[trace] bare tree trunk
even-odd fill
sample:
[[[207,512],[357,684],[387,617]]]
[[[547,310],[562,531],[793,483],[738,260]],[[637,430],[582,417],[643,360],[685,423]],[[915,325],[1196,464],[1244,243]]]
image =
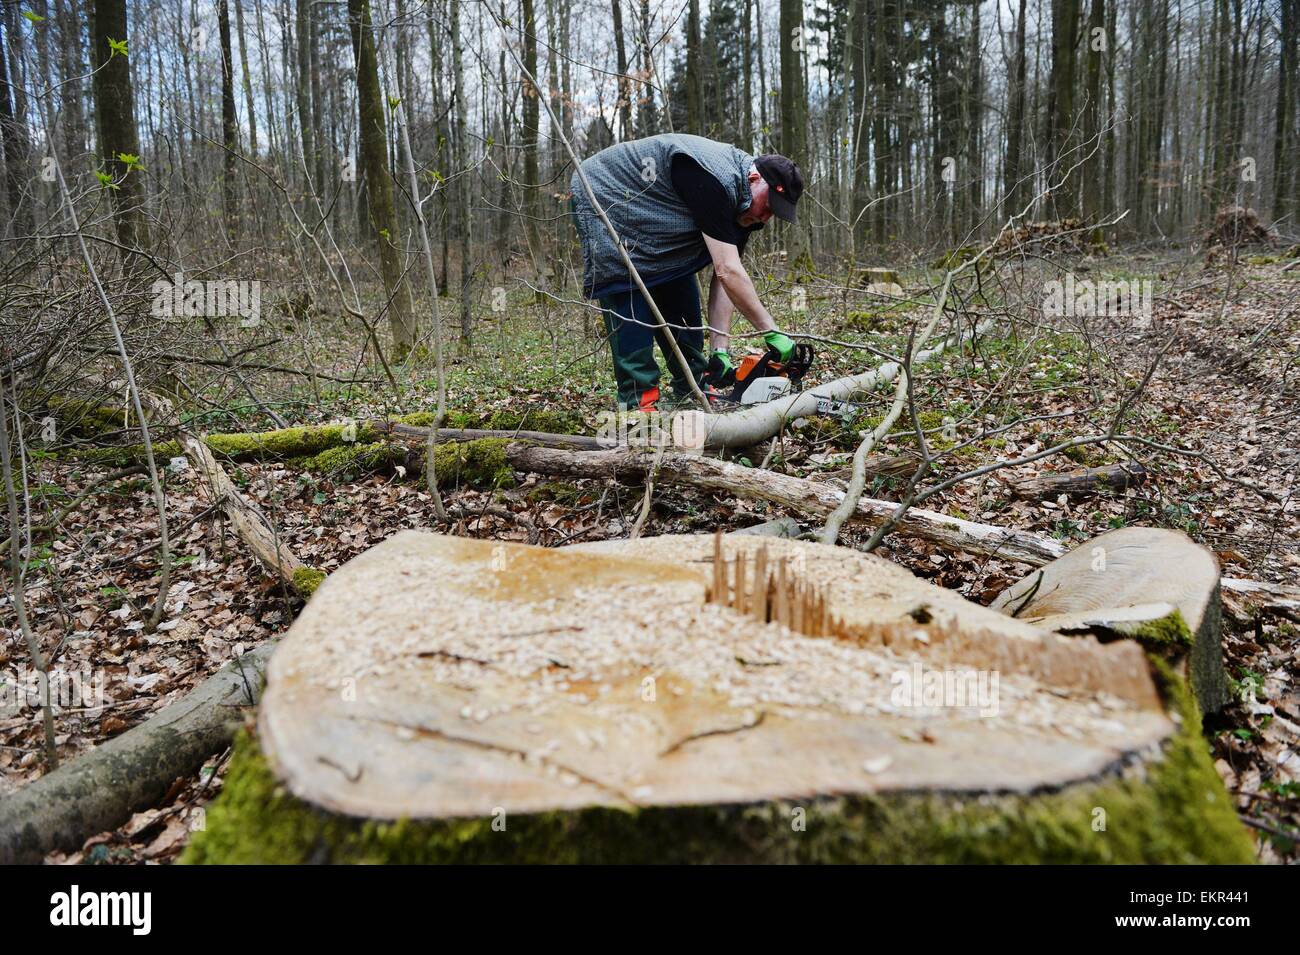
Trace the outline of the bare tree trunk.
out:
[[[806,143],[807,99],[804,84],[802,57],[805,44],[803,21],[803,8],[800,0],[780,0],[780,53],[781,153],[796,163],[807,164]]]
[[[5,39],[0,36],[0,138],[3,142],[3,149],[8,207],[8,223],[14,235],[24,235],[30,231],[30,217],[25,199],[24,180],[24,167],[27,154],[26,143],[27,137],[21,125],[22,119],[15,115],[13,93],[17,84],[9,81],[16,71],[12,57],[6,53]],[[12,55],[12,45],[7,52]]]
[[[247,119],[249,126],[251,155],[256,158],[258,151],[257,120],[251,81],[246,30],[241,0],[234,0],[236,19],[236,30],[239,41],[240,51],[242,83],[244,90]]]
[[[296,47],[296,64],[295,83],[297,114],[302,152],[301,171],[307,183],[307,192],[314,192],[321,184],[311,182],[314,172],[316,148],[312,117],[310,59],[311,0],[296,0],[296,20],[295,25]],[[387,163],[381,165],[380,170],[386,169]],[[349,2],[349,10],[354,5]]]
[[[1020,0],[1016,24],[1016,33],[1011,74],[1008,80],[1008,94],[1006,148],[1004,159],[1002,216],[1004,220],[1020,209],[1018,183],[1022,175],[1022,139],[1024,123],[1026,71],[1026,0]]]
[[[686,75],[687,127],[686,132],[700,135],[703,131],[703,82],[701,56],[702,45],[699,0],[688,0],[687,23]]]
[[[742,131],[743,141],[742,148],[747,151],[754,150],[752,82],[752,26],[753,0],[743,0],[744,6],[743,35],[743,110]]]
[[[387,160],[387,139],[384,98],[379,82],[377,57],[371,25],[370,0],[347,0],[350,23],[357,41],[357,84],[360,140],[372,234],[378,245],[382,278],[389,299],[388,318],[396,357],[403,361],[416,343],[417,333],[408,289],[402,278],[403,271],[399,251],[401,236],[393,198],[393,187]]]
[[[653,84],[655,76],[652,47],[650,37],[650,28],[651,18],[649,0],[641,0],[640,11],[640,21],[641,69],[644,77],[643,88],[637,114],[638,134],[643,137],[655,134],[659,129],[656,111],[655,93]]]
[[[93,0],[92,45],[93,85],[98,133],[98,151],[104,171],[110,175],[115,186],[111,191],[118,242],[128,249],[147,246],[148,234],[143,215],[144,192],[143,173],[138,166],[141,150],[135,118],[133,89],[127,53],[116,52],[110,42],[124,45],[130,51],[125,0]]]
[[[523,179],[523,209],[528,247],[536,272],[540,271],[539,222],[539,204],[537,200],[540,179],[538,151],[539,135],[539,99],[542,93],[526,79],[523,84],[522,120],[521,141],[524,162]],[[537,44],[534,0],[521,0],[523,28],[523,62],[530,76],[537,77]]]
[[[1082,128],[1085,150],[1094,154],[1084,162],[1082,182],[1082,206],[1085,222],[1095,223],[1100,219],[1102,208],[1102,164],[1104,153],[1097,140],[1100,134],[1102,53],[1108,42],[1105,32],[1105,0],[1091,0],[1085,43],[1087,54]],[[1094,234],[1094,239],[1100,239],[1099,228]]]
[[[466,177],[458,186],[456,203],[457,211],[457,234],[459,243],[461,266],[460,295],[460,337],[462,347],[466,350],[472,347],[473,331],[471,309],[471,293],[472,271],[470,233],[471,192],[472,180]],[[467,123],[468,113],[464,87],[463,62],[463,49],[460,26],[460,0],[450,0],[450,13],[455,121],[455,163],[458,172],[465,171],[468,161],[466,145],[468,140]]]
[[[60,95],[63,106],[64,119],[63,130],[63,151],[66,158],[78,157],[85,151],[87,134],[83,98],[84,93],[82,77],[86,70],[81,35],[81,26],[76,7],[76,0],[55,0],[60,39],[60,49],[62,80]]]
[[[323,100],[320,65],[319,42],[321,17],[331,8],[327,5],[315,5],[308,15],[308,67],[312,106],[311,117],[314,154],[309,167],[315,177],[315,187],[323,193],[327,193],[326,162],[326,152],[324,146]]]
[[[1300,193],[1296,190],[1300,181],[1295,168],[1297,137],[1293,113],[1298,92],[1297,83],[1297,51],[1300,34],[1300,0],[1281,0],[1281,24],[1279,44],[1278,87],[1275,114],[1273,166],[1274,173],[1273,216],[1276,220],[1295,215],[1300,209]]]
[[[617,69],[619,74],[618,81],[618,89],[619,141],[628,140],[632,129],[631,108],[632,93],[630,80],[627,75],[628,69],[622,14],[621,0],[611,0]]]
[[[238,132],[235,103],[233,62],[228,0],[218,0],[218,12],[221,60],[222,66],[222,124],[224,152],[223,157],[223,215],[228,238],[233,243],[237,240],[239,212],[237,206],[236,177],[236,157],[239,151]]]
[[[1049,165],[1059,163],[1052,175],[1053,180],[1059,181],[1073,161],[1067,154],[1074,145],[1075,98],[1080,0],[1052,0],[1052,57],[1046,120],[1046,145],[1049,150]],[[1067,179],[1049,198],[1057,219],[1076,214],[1077,187]]]

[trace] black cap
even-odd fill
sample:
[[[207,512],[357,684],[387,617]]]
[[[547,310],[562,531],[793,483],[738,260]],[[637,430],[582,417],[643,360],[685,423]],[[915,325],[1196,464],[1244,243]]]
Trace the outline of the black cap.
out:
[[[774,214],[782,220],[792,223],[796,221],[795,204],[802,195],[804,185],[802,175],[798,167],[786,157],[776,154],[767,154],[757,158],[754,163],[755,167],[769,185],[769,204]]]

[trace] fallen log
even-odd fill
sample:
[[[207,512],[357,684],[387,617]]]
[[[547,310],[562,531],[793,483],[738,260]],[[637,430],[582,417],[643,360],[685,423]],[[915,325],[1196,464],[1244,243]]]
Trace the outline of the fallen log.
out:
[[[1222,589],[1233,598],[1255,609],[1278,614],[1300,622],[1300,589],[1256,580],[1224,577],[1221,581]]]
[[[303,564],[268,524],[263,515],[238,490],[202,438],[189,434],[183,434],[180,441],[189,459],[205,480],[211,502],[221,507],[236,533],[262,565],[292,591],[304,599],[310,597],[325,575]]]
[[[1249,862],[1253,846],[1211,764],[1194,704],[1181,681],[1133,642],[1064,638],[976,605],[885,561],[843,548],[761,537],[665,537],[551,549],[408,532],[390,538],[333,573],[273,655],[255,738],[241,737],[226,782],[182,859],[191,863],[392,862]]]
[[[1018,497],[1033,499],[1053,499],[1062,494],[1071,495],[1082,495],[1094,493],[1100,490],[1122,491],[1143,484],[1147,476],[1146,470],[1139,464],[1132,462],[1047,474],[1015,483],[1010,486],[1012,493]]]
[[[810,516],[826,516],[838,506],[845,493],[830,485],[682,452],[667,452],[658,463],[659,480],[773,503]],[[910,508],[895,530],[898,534],[922,539],[950,549],[1042,565],[1067,553],[1062,543],[1026,532],[977,523],[918,508]],[[640,480],[655,459],[636,448],[599,451],[567,451],[510,443],[506,450],[507,459],[517,469],[550,475]],[[851,521],[875,524],[889,518],[897,508],[898,503],[863,497]]]
[[[326,576],[321,571],[307,567],[266,523],[266,519],[239,491],[202,439],[189,433],[181,436],[181,444],[188,458],[207,483],[209,500],[221,507],[235,532],[263,567],[303,599],[307,599]]]
[[[467,428],[440,428],[437,434],[437,443],[456,442],[462,443],[485,439],[504,438],[529,442],[545,446],[586,450],[593,450],[618,446],[617,442],[611,439],[584,435],[562,434],[534,431],[473,429]],[[431,428],[375,419],[367,423],[375,434],[388,434],[404,438],[427,440]]]
[[[210,433],[203,437],[209,448],[223,459],[233,461],[292,461],[306,459],[343,447],[371,444],[388,435],[427,439],[429,426],[415,423],[429,420],[428,414],[418,413],[403,418],[332,422],[327,424],[295,426],[263,432]],[[611,444],[597,437],[521,429],[516,427],[478,428],[466,425],[439,429],[438,442],[468,442],[487,438],[528,440],[563,447],[590,448],[607,447]],[[143,446],[137,444],[78,448],[66,453],[68,457],[95,463],[128,465],[143,462]],[[526,412],[517,416],[457,414],[456,421],[511,424],[510,417],[522,422],[538,417],[543,423],[553,420],[557,426],[575,426],[568,416],[552,413]],[[170,440],[156,444],[155,452],[161,459],[185,454],[178,440]],[[179,429],[179,423],[164,398],[152,397],[171,429]],[[114,409],[95,407],[83,414],[98,426]]]
[[[914,473],[919,465],[919,458],[909,455],[880,455],[868,455],[864,464],[864,472],[869,477],[898,477]],[[816,477],[821,480],[834,479],[847,483],[852,474],[852,467],[848,467],[835,470],[816,472]]]
[[[727,532],[731,535],[750,535],[794,539],[803,533],[803,529],[796,519],[785,517],[771,520],[759,524]]]
[[[241,541],[250,549],[261,565],[290,590],[305,600],[309,597],[326,575],[303,564],[279,538],[260,511],[240,493],[210,449],[206,439],[185,429],[170,399],[154,393],[144,393],[141,398],[150,415],[157,421],[175,430],[180,449],[202,477],[212,505],[221,508]]]
[[[785,398],[725,414],[710,414],[691,410],[678,412],[672,419],[672,438],[674,446],[692,450],[748,447],[775,436],[787,422],[817,414],[819,402],[826,400],[843,401],[880,388],[894,380],[901,369],[897,362],[887,362],[872,371],[835,380]],[[992,326],[987,320],[974,329],[941,341],[932,347],[918,352],[911,358],[915,365],[940,354],[951,344],[961,345]]]
[[[659,464],[660,479],[713,492],[763,500],[812,517],[825,515],[837,506],[844,492],[827,484],[686,453],[665,453]],[[910,508],[894,531],[901,536],[918,538],[951,550],[1012,560],[1038,567],[1064,556],[1071,549],[1066,543],[1028,531],[978,523],[919,508]],[[506,457],[515,469],[549,475],[640,480],[654,458],[639,449],[627,448],[595,452],[573,452],[511,444],[506,447]],[[1222,577],[1222,589],[1256,608],[1300,619],[1300,589],[1248,579]],[[876,524],[896,511],[898,503],[863,497],[854,520]]]
[[[255,705],[262,691],[262,673],[273,645],[269,641],[229,663],[180,700],[164,708],[151,718],[0,800],[0,864],[39,863],[51,850],[77,851],[88,837],[123,825],[133,813],[156,805],[176,780],[194,774],[209,757],[229,744],[242,718],[243,707]]]

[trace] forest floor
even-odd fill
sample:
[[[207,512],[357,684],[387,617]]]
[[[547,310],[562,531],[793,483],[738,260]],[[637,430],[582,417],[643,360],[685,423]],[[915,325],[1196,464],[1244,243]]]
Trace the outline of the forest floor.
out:
[[[1102,430],[1161,355],[1143,395],[1129,407],[1124,431],[1199,454],[1182,455],[1131,445],[1128,450],[1149,472],[1145,484],[1125,491],[1037,500],[1015,495],[1014,482],[1046,473],[1127,460],[1120,447],[1097,445],[961,483],[924,505],[949,514],[1080,542],[1113,528],[1136,524],[1179,528],[1217,553],[1224,574],[1295,585],[1300,575],[1300,508],[1291,502],[1300,461],[1300,275],[1274,263],[1202,271],[1198,263],[1139,254],[1079,266],[1106,274],[1157,278],[1154,321],[1078,327],[1065,319],[1048,326],[1017,320],[1010,301],[983,306],[1000,329],[918,368],[916,401],[939,457],[938,479]],[[60,759],[69,760],[148,718],[239,653],[284,632],[302,604],[270,580],[215,513],[192,469],[167,473],[166,492],[177,561],[162,627],[148,635],[143,616],[157,589],[157,525],[146,479],[137,475],[101,488],[36,545],[26,591],[30,616],[63,671],[107,673],[107,706],[93,710],[65,707],[55,717]],[[1296,861],[1300,831],[1300,629],[1293,620],[1225,614],[1224,653],[1236,700],[1205,727],[1220,772],[1257,836],[1264,861]],[[457,411],[580,413],[587,434],[613,402],[612,376],[589,317],[519,303],[480,314],[477,349],[449,368],[449,406]],[[308,474],[280,462],[227,466],[300,560],[328,572],[401,529],[436,527],[429,493],[401,474]],[[643,489],[604,481],[552,481],[521,474],[514,488],[445,487],[447,499],[474,514],[491,501],[528,521],[489,515],[458,522],[453,533],[491,539],[527,540],[531,522],[544,546],[628,536]],[[189,780],[178,780],[163,803],[53,862],[170,862],[221,785],[224,754]],[[376,384],[312,389],[298,375],[291,386],[269,372],[251,381],[255,391],[286,396],[277,410],[296,424],[432,409],[432,373],[426,366],[399,399]],[[824,338],[898,351],[925,304],[849,306],[842,292],[812,283],[800,293],[790,328]],[[888,396],[873,395],[852,421],[820,417],[781,438],[769,467],[844,485],[859,432],[884,413]],[[892,535],[877,553],[983,604],[1030,570],[1011,561],[955,553]],[[644,535],[737,529],[782,515],[774,506],[658,484]],[[39,720],[21,702],[0,708],[0,796],[43,773]],[[48,505],[64,503],[107,471],[52,454],[34,460],[33,494]],[[196,423],[210,431],[265,430],[270,424],[239,391],[212,388],[212,411]],[[880,364],[866,351],[823,343],[810,382],[824,381]],[[356,364],[356,344],[323,334],[307,346],[324,369],[343,375]],[[19,636],[0,640],[0,668],[20,666],[26,658]],[[997,433],[949,455],[942,425],[952,424],[963,441],[985,429]],[[900,427],[878,452],[915,454],[915,435]],[[867,487],[871,496],[896,499],[903,481],[882,477]],[[293,364],[296,357],[288,344],[267,347],[260,360]],[[840,543],[863,544],[870,528],[851,527]],[[455,302],[443,300],[444,316],[456,316]],[[768,289],[774,303],[793,290]]]

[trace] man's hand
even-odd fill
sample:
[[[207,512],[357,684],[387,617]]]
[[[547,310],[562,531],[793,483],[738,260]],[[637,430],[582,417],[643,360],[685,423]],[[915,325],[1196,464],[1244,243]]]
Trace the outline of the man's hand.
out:
[[[796,343],[790,338],[778,330],[773,329],[764,333],[763,337],[770,350],[774,353],[774,360],[781,363],[785,363],[789,361],[794,352]]]
[[[705,373],[705,381],[709,384],[720,387],[728,387],[735,383],[735,368],[728,353],[725,349],[716,349],[710,356]]]

